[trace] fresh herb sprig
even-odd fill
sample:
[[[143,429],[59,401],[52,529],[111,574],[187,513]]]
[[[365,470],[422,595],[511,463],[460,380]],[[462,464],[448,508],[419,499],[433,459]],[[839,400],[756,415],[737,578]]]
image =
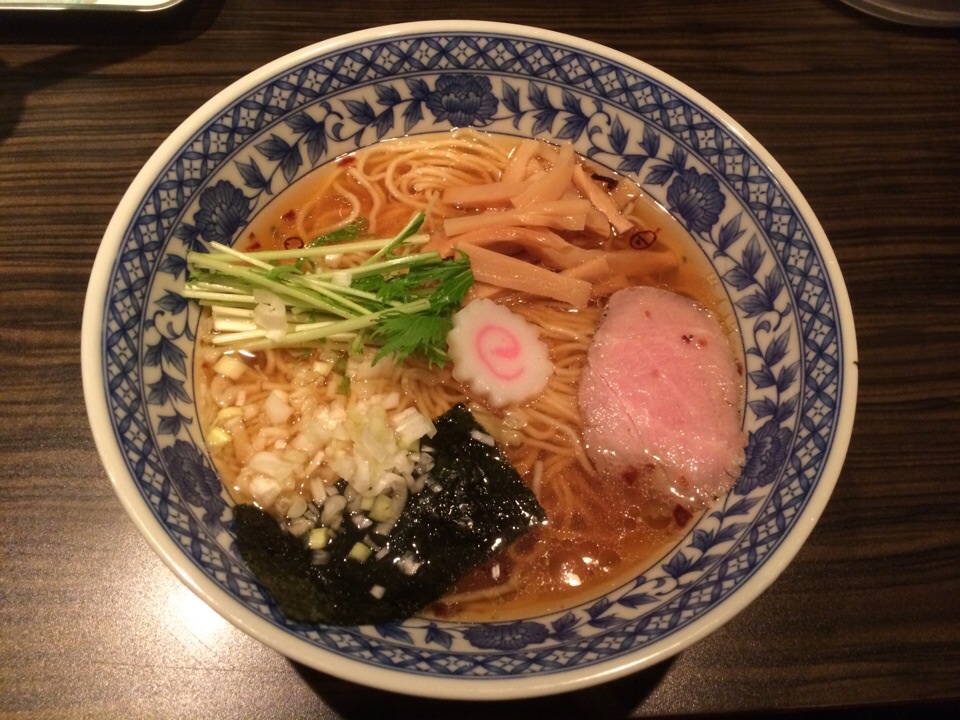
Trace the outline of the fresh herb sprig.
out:
[[[446,338],[454,311],[458,310],[474,280],[468,259],[463,253],[444,260],[437,251],[419,251],[429,238],[419,232],[426,216],[419,212],[396,237],[385,239],[360,238],[363,223],[357,223],[346,232],[317,239],[302,249],[242,252],[218,243],[210,243],[210,252],[188,252],[187,257],[189,275],[183,295],[211,308],[215,334],[210,342],[221,347],[251,351],[283,347],[310,347],[327,341],[370,344],[380,348],[375,360],[392,355],[399,363],[414,353],[424,356],[431,365],[443,366],[447,363]],[[367,257],[351,267],[332,267],[327,258],[361,253]]]

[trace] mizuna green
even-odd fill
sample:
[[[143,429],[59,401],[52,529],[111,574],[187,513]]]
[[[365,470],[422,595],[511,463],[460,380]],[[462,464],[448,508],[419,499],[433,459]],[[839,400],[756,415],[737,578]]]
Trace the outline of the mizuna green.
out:
[[[208,252],[192,251],[187,254],[188,278],[182,295],[212,309],[215,333],[211,344],[229,349],[253,351],[281,347],[309,347],[327,341],[369,344],[381,348],[375,359],[391,356],[399,363],[414,353],[425,357],[430,365],[441,367],[447,363],[446,338],[453,314],[460,308],[473,280],[469,259],[462,253],[444,260],[436,251],[418,252],[429,238],[419,232],[426,216],[419,212],[396,237],[385,239],[360,239],[365,223],[358,222],[341,231],[319,237],[301,249],[245,252],[212,241]],[[328,259],[350,253],[371,253],[363,262],[351,267],[337,268]]]

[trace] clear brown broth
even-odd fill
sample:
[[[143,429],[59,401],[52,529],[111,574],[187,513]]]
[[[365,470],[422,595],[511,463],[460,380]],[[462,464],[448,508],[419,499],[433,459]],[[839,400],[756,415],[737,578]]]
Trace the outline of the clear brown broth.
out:
[[[547,511],[547,525],[533,529],[516,544],[469,573],[448,596],[428,609],[428,614],[438,618],[464,620],[507,620],[559,610],[604,594],[646,569],[685,534],[694,518],[689,511],[670,500],[653,494],[641,485],[604,482],[572,464],[543,483],[539,499]],[[670,249],[680,261],[675,269],[645,282],[689,296],[713,311],[729,331],[732,347],[737,347],[731,310],[712,268],[687,232],[665,209],[644,194],[636,184],[605,169],[596,167],[604,175],[618,180],[614,195],[636,201],[634,214],[656,237],[657,247]],[[281,193],[249,226],[240,245],[245,249],[276,249],[300,242],[293,218],[315,203],[316,187],[325,185],[322,168]],[[385,237],[399,230],[410,216],[401,213],[384,220],[378,232]],[[525,467],[526,449],[507,447],[506,453],[530,482],[530,469]],[[571,513],[559,488],[577,488],[579,506]],[[229,460],[220,459],[217,465],[227,487],[236,468]],[[535,298],[512,295],[502,300],[517,307],[541,302]],[[562,532],[555,529],[550,518],[561,511],[568,517]],[[200,362],[199,375],[202,385],[211,382],[211,369]],[[461,387],[464,402],[483,405],[483,401]],[[488,418],[503,419],[507,410],[485,409]],[[602,313],[602,303],[585,310],[598,320]],[[587,245],[598,241],[585,237],[572,240]],[[444,382],[453,382],[447,370],[441,371]],[[617,248],[615,239],[606,248]]]

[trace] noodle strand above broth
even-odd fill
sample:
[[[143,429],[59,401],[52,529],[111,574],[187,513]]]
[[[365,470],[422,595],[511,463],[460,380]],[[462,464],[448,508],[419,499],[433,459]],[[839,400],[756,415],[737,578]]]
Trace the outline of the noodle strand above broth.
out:
[[[476,281],[465,301],[488,297],[529,323],[546,346],[552,368],[541,393],[500,408],[455,378],[450,362],[441,368],[414,354],[399,363],[388,357],[374,362],[376,347],[361,349],[357,342],[317,342],[315,346],[239,351],[218,346],[211,314],[203,316],[197,370],[202,422],[219,475],[236,502],[260,504],[295,534],[307,536],[350,464],[374,463],[349,454],[351,444],[363,444],[367,434],[385,432],[406,411],[434,419],[461,402],[467,406],[536,495],[548,520],[466,575],[451,592],[425,610],[438,617],[475,620],[515,618],[555,610],[601,594],[640,571],[683,534],[695,507],[674,513],[677,502],[649,488],[601,480],[584,443],[584,425],[577,394],[591,344],[611,293],[640,284],[668,289],[697,301],[720,319],[733,341],[731,316],[710,267],[684,229],[633,182],[574,154],[571,147],[462,130],[381,142],[321,167],[280,194],[243,232],[238,250],[264,252],[309,245],[315,238],[362,220],[369,235],[386,238],[402,231],[414,213],[426,213],[419,233],[430,237],[419,251],[455,257],[475,249],[588,286],[587,302],[580,308],[550,297],[526,274],[505,285]],[[257,463],[272,453],[291,468],[282,488],[264,497]],[[378,492],[396,501],[401,484],[379,487],[380,477],[369,477],[350,500],[368,514]],[[332,244],[327,262],[344,269],[362,263],[369,252],[339,256]],[[311,422],[330,438],[296,455]],[[377,464],[374,472],[404,478],[404,470],[391,460]],[[217,369],[225,356],[240,359],[232,378]],[[406,449],[377,438],[394,455]],[[297,524],[312,507],[317,518]],[[465,221],[476,230],[458,231]],[[419,491],[408,483],[402,493]]]

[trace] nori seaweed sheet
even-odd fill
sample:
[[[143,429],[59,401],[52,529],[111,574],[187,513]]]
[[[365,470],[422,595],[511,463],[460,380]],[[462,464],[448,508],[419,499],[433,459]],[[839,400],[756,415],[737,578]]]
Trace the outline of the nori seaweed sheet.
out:
[[[436,419],[437,434],[426,442],[435,460],[427,487],[408,498],[406,508],[386,539],[357,528],[348,518],[327,548],[332,558],[326,565],[311,565],[312,552],[301,541],[287,533],[273,518],[251,504],[236,507],[237,542],[242,556],[288,619],[299,622],[338,625],[380,624],[400,621],[414,615],[449,590],[467,572],[520,537],[529,528],[545,521],[545,512],[517,472],[497,449],[474,436],[485,432],[465,406],[459,404]],[[362,563],[346,557],[352,547],[367,536],[388,549],[379,559],[376,552]],[[404,573],[400,559],[413,556],[421,564],[413,574]],[[376,585],[384,590],[381,599],[370,592]]]

